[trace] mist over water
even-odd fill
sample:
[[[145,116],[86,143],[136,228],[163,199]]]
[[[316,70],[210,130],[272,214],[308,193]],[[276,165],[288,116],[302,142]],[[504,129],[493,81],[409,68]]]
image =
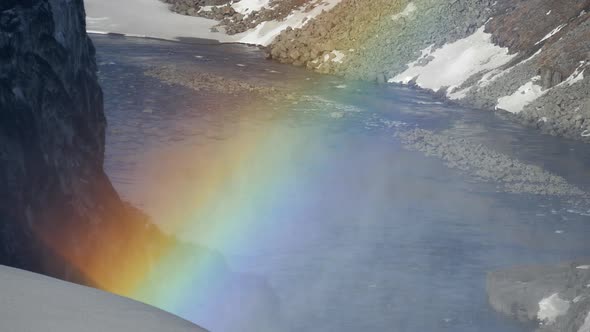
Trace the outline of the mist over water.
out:
[[[521,264],[550,263],[586,255],[588,251],[584,235],[590,228],[585,216],[569,211],[567,203],[554,197],[500,193],[494,183],[483,183],[445,166],[441,160],[405,150],[394,135],[396,131],[417,128],[437,130],[447,129],[523,161],[544,167],[584,189],[589,185],[583,176],[588,159],[579,153],[581,144],[538,135],[489,113],[446,106],[421,92],[318,76],[299,69],[266,61],[258,50],[241,46],[190,45],[150,40],[94,36],[108,120],[106,170],[123,197],[149,214],[165,230],[185,240],[220,251],[234,271],[260,276],[269,283],[279,301],[280,317],[271,317],[280,331],[398,331],[513,332],[533,331],[533,327],[520,325],[495,313],[487,303],[484,278],[489,270]],[[143,74],[146,66],[168,65],[197,68],[241,79],[253,79],[277,86],[304,85],[305,99],[282,109],[247,107],[255,101],[199,93],[181,86],[170,86]],[[224,179],[220,198],[201,209],[193,225],[176,225],[169,223],[171,216],[185,219],[195,203],[191,200],[214,171],[239,160],[243,164]],[[261,317],[253,317],[237,331],[260,331],[258,323],[266,313],[260,312]],[[257,142],[249,160],[232,155],[252,146],[242,142]],[[175,312],[190,320],[196,319],[188,312]]]

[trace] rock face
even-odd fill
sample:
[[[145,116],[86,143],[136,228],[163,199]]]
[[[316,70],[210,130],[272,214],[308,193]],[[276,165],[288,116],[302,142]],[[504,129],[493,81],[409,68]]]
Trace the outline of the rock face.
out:
[[[278,303],[266,281],[255,276],[243,276],[230,272],[221,255],[209,250],[183,243],[161,232],[140,212],[121,200],[103,170],[106,122],[103,107],[102,91],[98,84],[93,44],[86,34],[83,0],[1,0],[0,5],[0,184],[0,264],[33,271],[92,286],[137,299],[156,306],[160,305],[158,294],[168,294],[170,285],[180,284],[174,280],[188,277],[177,273],[155,275],[159,259],[174,254],[174,264],[165,267],[172,271],[182,271],[187,264],[206,261],[208,276],[220,283],[219,289],[233,289],[212,310],[214,317],[193,317],[223,330],[226,322],[214,321],[216,317],[234,317],[238,311],[243,313],[243,321],[230,321],[239,325],[256,316],[264,324],[272,324],[277,316]],[[150,290],[150,295],[136,295],[132,290],[140,282]],[[249,308],[236,308],[245,298],[252,304]]]
[[[162,0],[166,3],[170,4],[170,9],[177,13],[185,15],[202,17],[221,21],[219,25],[227,34],[232,35],[256,28],[260,24],[269,21],[275,20],[282,21],[295,10],[300,9],[306,11],[310,10],[321,1],[314,2],[310,0],[273,0],[269,1],[268,5],[257,10],[253,10],[246,13],[237,12],[231,5],[240,1],[224,0]]]
[[[98,224],[107,217],[106,210],[123,210],[123,206],[102,169],[106,121],[102,106],[102,92],[97,82],[94,48],[85,31],[85,16],[82,1],[8,0],[0,3],[0,141],[0,182],[4,184],[0,189],[0,263],[42,272],[47,269],[46,262],[52,254],[35,233],[46,227],[57,228],[68,224],[85,222]],[[52,271],[59,275],[67,275],[66,271]]]
[[[499,109],[517,113],[515,119],[549,134],[563,136],[590,142],[590,97],[588,91],[590,79],[590,0],[527,0],[517,1],[465,0],[447,1],[425,0],[343,0],[335,8],[313,20],[301,28],[284,30],[267,49],[269,57],[278,61],[306,67],[316,71],[383,83],[390,80],[400,82],[396,77],[411,67],[427,67],[435,58],[433,54],[445,46],[455,43],[464,44],[450,58],[465,56],[463,63],[450,63],[429,70],[443,75],[468,65],[478,51],[469,38],[481,30],[490,36],[491,45],[503,48],[507,54],[513,57],[510,62],[476,70],[458,85],[427,87],[440,95],[448,97],[465,106],[494,110]],[[527,93],[526,102],[514,102]],[[485,67],[490,64],[483,61],[477,65]],[[505,96],[510,102],[500,103]]]

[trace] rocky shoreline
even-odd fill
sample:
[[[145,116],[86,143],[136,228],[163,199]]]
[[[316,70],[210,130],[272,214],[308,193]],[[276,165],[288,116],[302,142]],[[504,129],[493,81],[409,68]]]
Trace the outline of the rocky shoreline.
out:
[[[267,48],[267,57],[277,61],[305,67],[314,71],[381,83],[400,83],[425,89],[460,105],[487,110],[514,113],[513,120],[547,134],[590,142],[590,76],[587,72],[590,65],[590,0],[569,0],[558,2],[547,0],[527,0],[516,3],[508,0],[459,0],[447,2],[432,0],[378,0],[374,1],[352,0],[341,0],[334,8],[306,21],[301,28],[283,27],[282,31]],[[230,35],[255,30],[268,21],[282,21],[296,10],[306,12],[318,5],[318,1],[302,0],[273,0],[258,8],[249,9],[246,1],[218,0],[162,0],[170,5],[170,9],[180,14],[210,18],[220,21],[215,30],[219,29]],[[425,72],[438,73],[442,76],[460,76],[460,80],[442,80],[429,84]],[[457,62],[441,63],[441,57],[458,58]],[[454,73],[462,65],[468,69]],[[444,54],[444,50],[455,53]]]
[[[573,1],[558,2],[539,0],[529,0],[520,2],[471,0],[444,2],[426,0],[404,1],[375,1],[343,0],[338,6],[299,29],[288,29],[282,32],[268,48],[269,57],[280,62],[303,66],[316,71],[383,83],[393,81],[425,88],[465,106],[489,110],[505,110],[515,113],[515,119],[528,126],[540,129],[544,133],[590,142],[590,75],[584,73],[590,63],[590,1]],[[475,57],[477,50],[462,44],[468,44],[479,29],[483,29],[481,35],[489,39],[508,61],[487,68],[485,62],[495,62],[498,58],[490,57],[481,62],[484,69],[467,73],[466,77],[455,85],[447,85],[443,82],[433,87],[420,82],[420,77],[399,78],[412,66],[446,74],[458,62],[435,68],[437,51],[449,45],[459,48],[454,56],[460,57],[470,52]],[[468,57],[464,65],[469,66]]]
[[[183,15],[201,17],[213,19],[221,22],[213,30],[223,29],[224,32],[230,35],[238,34],[257,27],[261,23],[274,20],[283,20],[295,10],[303,8],[303,10],[310,10],[309,4],[313,5],[313,0],[273,0],[269,2],[268,6],[257,9],[250,10],[246,7],[244,12],[237,12],[231,5],[240,1],[224,0],[161,0],[170,5],[170,9],[175,12]]]

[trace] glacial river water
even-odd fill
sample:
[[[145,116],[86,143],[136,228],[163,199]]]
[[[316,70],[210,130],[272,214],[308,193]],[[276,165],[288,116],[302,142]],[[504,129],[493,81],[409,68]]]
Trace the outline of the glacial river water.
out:
[[[220,251],[233,271],[256,275],[267,281],[278,299],[280,317],[276,317],[277,331],[362,332],[516,332],[533,331],[535,327],[522,325],[495,313],[488,304],[484,281],[487,271],[524,264],[551,263],[589,255],[590,218],[570,208],[568,203],[554,197],[499,192],[495,183],[482,183],[461,172],[446,167],[442,160],[404,149],[394,132],[414,128],[445,129],[527,163],[539,165],[586,190],[590,189],[588,148],[582,144],[545,136],[511,123],[492,113],[443,105],[428,95],[409,89],[345,81],[266,61],[259,49],[238,45],[202,45],[94,35],[108,121],[106,171],[123,197],[144,210],[165,230],[189,241]],[[246,98],[193,90],[182,86],[165,84],[144,74],[145,68],[170,64],[279,87],[297,86],[307,98],[301,101],[284,100],[290,106],[277,110]],[[190,213],[199,225],[170,225],[171,218],[184,219]],[[211,317],[209,321],[195,321],[214,331],[220,320],[228,320],[232,317]],[[258,331],[255,318],[233,331]],[[175,312],[192,321],[191,313]]]

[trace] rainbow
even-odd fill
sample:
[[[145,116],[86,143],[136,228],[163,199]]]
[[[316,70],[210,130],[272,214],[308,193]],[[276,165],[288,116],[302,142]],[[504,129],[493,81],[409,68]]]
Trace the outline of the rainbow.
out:
[[[293,100],[282,102],[291,106],[272,110],[266,102],[247,105],[230,125],[231,134],[213,146],[209,144],[175,148],[168,154],[156,153],[145,161],[154,165],[153,174],[145,174],[153,180],[139,184],[139,188],[154,205],[146,208],[163,232],[148,223],[121,223],[116,221],[101,225],[95,230],[92,225],[78,225],[66,231],[55,232],[45,229],[39,233],[46,243],[62,257],[77,269],[97,288],[147,303],[195,322],[214,331],[226,330],[219,327],[244,323],[246,313],[236,312],[238,307],[258,305],[256,298],[251,301],[247,296],[236,294],[236,280],[221,255],[207,248],[226,253],[242,254],[249,251],[286,245],[293,235],[293,221],[308,217],[309,211],[325,191],[325,178],[334,171],[323,150],[322,139],[334,124],[347,119],[334,116],[334,104],[326,101],[317,102],[317,121],[311,126],[292,126],[292,117],[299,115]],[[187,171],[160,177],[159,165],[186,165]],[[79,254],[76,249],[88,234],[99,234],[84,245],[89,249]],[[179,241],[165,234],[173,234],[186,241]],[[217,112],[214,117],[224,117],[223,112]],[[215,123],[225,122],[220,118]],[[120,216],[129,219],[134,217]]]

